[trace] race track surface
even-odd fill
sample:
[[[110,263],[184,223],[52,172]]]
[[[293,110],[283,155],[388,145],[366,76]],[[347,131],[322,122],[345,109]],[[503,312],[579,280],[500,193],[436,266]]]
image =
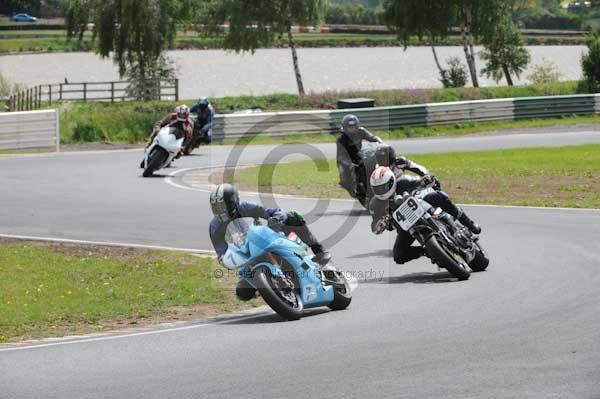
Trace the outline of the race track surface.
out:
[[[502,207],[468,207],[469,212],[485,227],[481,240],[493,260],[488,272],[473,274],[469,281],[457,282],[424,259],[399,267],[389,258],[394,236],[375,237],[369,232],[370,217],[352,202],[277,198],[278,205],[306,212],[312,229],[330,247],[337,265],[363,279],[350,307],[344,311],[312,310],[298,322],[283,322],[269,310],[253,315],[213,323],[201,322],[177,329],[164,329],[147,333],[48,343],[42,346],[0,347],[0,398],[137,398],[261,397],[549,398],[600,398],[600,245],[600,211],[531,209]],[[0,210],[0,233],[9,234],[206,249],[211,249],[207,232],[210,215],[207,193],[168,185],[163,177],[142,180],[137,164],[142,153],[132,151],[96,154],[68,154],[0,159],[0,181],[4,186]],[[416,140],[393,143],[404,152],[452,151],[539,145],[561,145],[600,142],[600,134],[593,132],[564,133]],[[237,162],[230,160],[231,146],[197,149],[197,155],[176,161],[178,168],[197,168],[235,163],[239,165],[261,163],[267,154],[283,150],[272,147],[247,147]],[[325,157],[333,156],[334,146],[328,144],[311,146]],[[287,146],[283,152],[305,151],[305,146]],[[303,158],[298,155],[285,157],[285,161]],[[173,173],[179,169],[173,168],[160,172]]]

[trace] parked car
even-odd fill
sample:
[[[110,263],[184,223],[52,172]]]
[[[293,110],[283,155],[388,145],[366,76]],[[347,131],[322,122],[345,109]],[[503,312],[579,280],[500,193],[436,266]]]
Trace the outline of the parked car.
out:
[[[36,22],[37,20],[37,18],[32,16],[25,13],[18,13],[20,14],[16,14],[11,17],[11,21],[16,22]]]

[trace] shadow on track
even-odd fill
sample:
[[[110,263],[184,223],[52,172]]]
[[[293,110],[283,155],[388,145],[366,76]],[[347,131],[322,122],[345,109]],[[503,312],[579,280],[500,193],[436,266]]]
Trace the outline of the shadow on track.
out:
[[[393,250],[389,249],[382,249],[380,250],[375,251],[368,253],[363,253],[350,256],[348,256],[348,259],[357,259],[373,257],[381,257],[390,258],[390,260],[393,264]]]
[[[220,324],[227,325],[241,325],[264,324],[269,324],[276,323],[287,322],[287,321],[275,313],[269,313],[267,314],[260,314],[255,317],[247,318],[236,319],[222,323]],[[307,318],[331,312],[328,308],[317,308],[315,309],[306,309],[304,312],[303,318]]]
[[[368,211],[366,209],[362,209],[358,210],[353,209],[351,210],[345,210],[333,212],[329,212],[317,213],[313,216],[316,217],[329,217],[336,216],[355,217],[368,216],[370,215]]]
[[[405,284],[409,283],[418,284],[450,283],[458,280],[449,273],[444,271],[445,272],[431,273],[427,272],[413,273],[400,276],[389,277],[378,279],[359,280],[359,286],[363,284]]]

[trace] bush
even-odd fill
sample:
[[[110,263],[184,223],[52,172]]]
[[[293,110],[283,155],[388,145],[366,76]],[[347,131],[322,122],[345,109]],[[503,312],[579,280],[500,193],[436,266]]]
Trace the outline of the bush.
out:
[[[552,62],[544,59],[544,64],[537,64],[533,66],[533,71],[527,78],[535,85],[546,85],[558,83],[563,75],[559,71],[557,66]]]
[[[104,141],[105,139],[104,135],[100,127],[89,122],[82,121],[76,125],[73,131],[72,140],[79,143],[93,142]]]
[[[588,48],[588,52],[582,56],[581,62],[583,73],[583,79],[580,86],[585,92],[595,93],[599,91],[600,87],[600,33],[595,33],[587,37],[586,43]]]
[[[445,88],[458,88],[466,86],[468,77],[467,70],[464,65],[458,57],[450,57],[447,61],[449,69],[443,71],[441,74],[442,75],[440,80]]]

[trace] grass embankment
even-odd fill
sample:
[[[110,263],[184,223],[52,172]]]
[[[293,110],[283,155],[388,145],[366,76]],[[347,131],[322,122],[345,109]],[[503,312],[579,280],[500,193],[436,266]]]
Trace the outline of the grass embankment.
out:
[[[510,205],[587,208],[600,208],[600,145],[584,145],[554,148],[533,148],[472,152],[409,155],[409,158],[424,165],[441,180],[443,188],[456,202]],[[348,194],[338,186],[338,173],[334,160],[313,163],[312,161],[277,165],[267,165],[238,171],[234,177],[234,183],[245,189],[326,198],[349,198]],[[231,175],[226,175],[224,180],[232,182]]]
[[[211,100],[218,113],[229,113],[246,108],[260,108],[266,111],[305,110],[322,109],[336,109],[338,98],[351,97],[367,97],[375,99],[377,106],[401,105],[484,99],[573,94],[577,92],[577,82],[564,82],[556,84],[543,86],[529,86],[447,89],[421,89],[332,92],[311,94],[301,97],[290,94],[277,94],[265,96],[248,96],[217,98]],[[61,139],[65,144],[91,142],[131,143],[140,141],[145,139],[154,123],[172,110],[175,102],[169,101],[139,102],[133,101],[121,103],[88,103],[80,102],[64,104],[61,108]],[[431,129],[403,129],[392,135],[396,137],[430,135],[430,132],[446,132],[453,131],[458,134],[464,128],[469,132],[477,130],[475,126],[466,124],[449,128]],[[324,137],[302,136],[302,141],[319,141],[332,139],[328,134]],[[503,123],[497,125],[501,127],[512,127],[513,123]],[[285,140],[297,141],[297,137],[292,137]],[[183,101],[191,104],[194,100]],[[260,138],[263,142],[270,139]]]
[[[86,32],[83,41],[79,43],[75,40],[66,40],[66,31],[56,30],[14,30],[14,31],[0,31],[0,53],[31,52],[54,52],[91,51],[95,49],[96,44],[92,39],[92,32]],[[296,35],[298,47],[310,48],[333,47],[381,47],[404,46],[395,35],[385,34],[350,33],[304,33]],[[179,32],[171,49],[223,49],[223,39],[218,37],[207,37],[194,32]],[[554,35],[525,35],[524,40],[527,45],[585,45],[585,36],[572,35],[560,36]],[[454,46],[461,45],[459,36],[451,36],[435,43],[439,46]],[[429,45],[429,42],[421,40],[415,37],[410,40],[409,46],[420,46]],[[273,44],[273,48],[288,47],[287,39],[276,39]]]
[[[12,341],[95,332],[212,315],[238,309],[243,305],[235,299],[233,290],[234,278],[217,279],[221,270],[214,259],[197,257],[191,255],[144,250],[40,243],[29,243],[1,240],[0,248],[0,342]]]

